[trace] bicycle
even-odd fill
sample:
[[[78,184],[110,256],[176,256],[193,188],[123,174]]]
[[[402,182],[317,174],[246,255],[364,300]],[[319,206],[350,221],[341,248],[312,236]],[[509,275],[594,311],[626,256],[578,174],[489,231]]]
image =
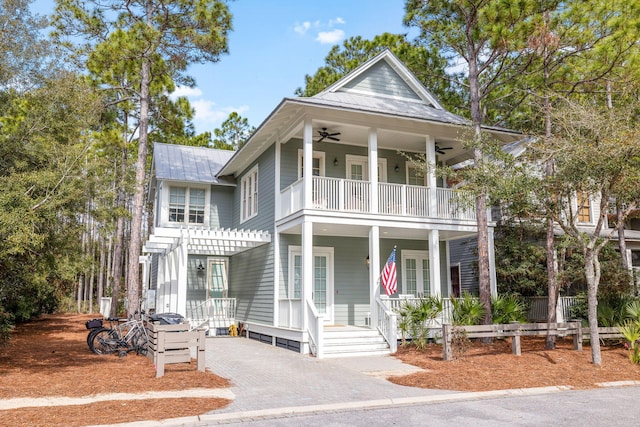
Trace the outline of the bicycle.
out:
[[[138,354],[146,355],[149,338],[145,325],[144,314],[143,310],[139,319],[134,316],[128,319],[114,318],[106,318],[113,325],[109,328],[102,327],[91,332],[90,349],[97,354],[111,354],[117,351],[120,356],[124,356],[129,352],[134,351]],[[114,322],[118,322],[117,327],[113,327]]]

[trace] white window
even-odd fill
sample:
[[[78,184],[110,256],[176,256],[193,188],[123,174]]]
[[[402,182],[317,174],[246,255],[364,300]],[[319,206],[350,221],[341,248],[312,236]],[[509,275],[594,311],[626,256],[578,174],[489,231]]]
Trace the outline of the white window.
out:
[[[346,175],[347,179],[368,181],[370,179],[368,171],[368,158],[364,156],[346,155]],[[378,182],[387,182],[387,158],[378,158]]]
[[[257,165],[249,171],[241,180],[241,223],[257,215],[258,211],[258,167]]]
[[[406,183],[409,185],[426,186],[426,175],[424,171],[411,162],[406,162]]]
[[[313,151],[312,170],[312,176],[325,176],[325,152]],[[302,178],[304,174],[303,169],[303,150],[299,148],[298,153],[298,179]]]
[[[169,189],[169,222],[176,223],[201,224],[205,224],[206,197],[206,193],[205,189],[171,186]]]

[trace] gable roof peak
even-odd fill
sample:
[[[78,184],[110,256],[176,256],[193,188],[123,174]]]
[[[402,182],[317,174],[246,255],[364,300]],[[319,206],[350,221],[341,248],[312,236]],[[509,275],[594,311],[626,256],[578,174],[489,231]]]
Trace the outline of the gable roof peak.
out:
[[[340,92],[371,96],[384,98],[384,97],[422,103],[439,110],[444,110],[434,95],[430,93],[407,67],[388,47],[379,53],[363,63],[321,92],[312,97],[322,98],[329,94]]]

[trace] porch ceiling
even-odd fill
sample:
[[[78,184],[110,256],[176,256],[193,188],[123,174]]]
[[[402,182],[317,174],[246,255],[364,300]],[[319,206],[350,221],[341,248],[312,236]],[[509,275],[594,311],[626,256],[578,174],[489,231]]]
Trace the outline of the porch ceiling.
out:
[[[368,238],[371,226],[366,225],[338,224],[313,223],[313,232],[314,236],[354,237]],[[380,227],[380,239],[387,239],[412,240],[428,240],[428,229],[403,228],[393,227]],[[440,240],[450,240],[464,238],[474,236],[475,233],[445,230],[440,230]],[[297,225],[287,230],[282,232],[282,234],[301,234],[302,230],[301,225]]]
[[[186,243],[188,254],[230,256],[256,247],[270,242],[271,238],[268,232],[261,231],[216,229],[210,230],[195,230],[191,229],[185,230],[158,228],[149,238],[143,247],[143,253],[159,253],[165,255]]]

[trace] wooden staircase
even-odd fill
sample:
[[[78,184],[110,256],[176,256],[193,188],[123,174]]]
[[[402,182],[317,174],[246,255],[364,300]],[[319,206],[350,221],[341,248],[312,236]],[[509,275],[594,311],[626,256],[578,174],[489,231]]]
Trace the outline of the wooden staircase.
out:
[[[323,350],[325,358],[354,357],[362,356],[385,355],[390,354],[390,349],[388,344],[380,333],[376,330],[362,327],[350,326],[330,326],[324,328],[323,334],[324,342]]]

